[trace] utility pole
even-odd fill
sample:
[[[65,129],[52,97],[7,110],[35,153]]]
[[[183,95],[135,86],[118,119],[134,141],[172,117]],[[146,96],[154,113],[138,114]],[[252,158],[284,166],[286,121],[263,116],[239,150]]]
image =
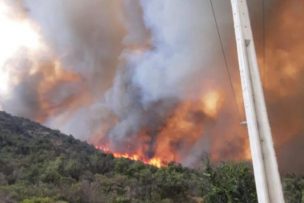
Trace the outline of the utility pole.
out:
[[[284,200],[279,172],[272,139],[271,131],[268,118],[259,70],[256,56],[247,3],[247,0],[231,0],[237,49],[243,96],[250,145],[254,172],[257,194],[259,203],[284,203]]]

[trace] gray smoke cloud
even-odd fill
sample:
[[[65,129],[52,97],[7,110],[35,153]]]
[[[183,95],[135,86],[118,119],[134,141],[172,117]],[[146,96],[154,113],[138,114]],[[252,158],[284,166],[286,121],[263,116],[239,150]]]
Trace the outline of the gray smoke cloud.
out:
[[[150,47],[146,49],[145,39],[140,50],[126,49],[121,57],[126,61],[122,69],[118,71],[112,87],[107,94],[107,105],[118,119],[117,124],[109,132],[107,138],[112,141],[113,148],[121,149],[121,145],[136,146],[133,140],[140,132],[144,128],[150,136],[149,144],[153,145],[157,130],[161,129],[165,124],[166,120],[178,102],[190,99],[198,99],[196,93],[202,86],[202,79],[211,74],[209,69],[215,66],[212,56],[220,54],[218,40],[210,7],[209,1],[193,0],[191,3],[180,0],[170,1],[141,1],[143,17],[144,21],[128,27],[140,26],[138,33],[129,32],[129,36],[124,39],[131,39],[146,33],[142,27],[144,25],[146,30],[150,30]],[[135,147],[130,147],[131,151]]]
[[[152,50],[147,51],[139,59],[136,65],[136,71],[134,75],[133,82],[142,89],[143,95],[143,102],[149,102],[172,96],[183,99],[189,92],[194,91],[201,78],[203,70],[212,67],[212,56],[219,51],[214,48],[217,38],[209,3],[208,1],[193,0],[191,3],[180,0],[176,1],[142,1],[144,13],[145,24],[151,32],[152,38]]]
[[[59,0],[48,0],[44,1],[30,0],[25,0],[24,5],[30,15],[41,27],[43,35],[56,54],[59,55],[65,69],[69,69],[80,74],[85,77],[90,89],[94,95],[100,95],[109,87],[113,79],[117,64],[117,60],[123,48],[121,42],[126,32],[122,20],[122,9],[118,0],[113,1],[95,0],[91,1],[79,0],[67,0],[63,1]]]
[[[93,115],[95,114],[100,105],[96,103],[104,94],[105,91],[111,86],[119,61],[119,57],[123,49],[122,41],[126,33],[123,16],[123,9],[119,1],[105,1],[101,0],[87,1],[80,0],[78,1],[52,1],[54,0],[46,1],[26,0],[18,3],[6,2],[15,13],[22,13],[24,18],[29,18],[34,21],[38,25],[47,45],[50,50],[41,52],[35,55],[35,60],[28,55],[26,50],[22,51],[5,65],[14,75],[21,79],[12,89],[9,97],[1,99],[1,106],[5,110],[18,115],[34,119],[41,118],[48,126],[59,128],[66,132],[72,133],[77,137],[84,140],[88,139],[94,128],[96,121],[101,119]],[[57,73],[55,71],[57,65],[53,62],[55,59],[59,60],[62,68],[66,71],[80,76],[77,81],[70,81],[59,78],[57,84],[53,84],[55,87],[44,94],[44,99],[50,102],[50,107],[46,109],[41,106],[41,96],[38,92],[38,87],[44,84],[48,77],[55,77]],[[65,103],[69,100],[77,101],[75,100],[85,96],[91,98],[89,104],[80,104],[76,107],[70,108]],[[33,66],[37,66],[39,71],[34,74],[30,74],[30,71]],[[46,114],[46,110],[52,110],[53,114]]]
[[[42,1],[34,0],[13,1],[5,0],[6,4],[11,7],[20,19],[29,19],[36,23],[48,49],[40,52],[33,58],[27,49],[22,49],[12,58],[5,65],[12,75],[20,80],[10,88],[10,95],[4,98],[0,96],[0,107],[11,113],[38,120],[51,127],[58,128],[64,132],[72,134],[77,138],[95,143],[107,142],[114,151],[129,152],[141,148],[143,143],[148,147],[144,149],[147,157],[153,157],[159,133],[166,125],[167,120],[172,117],[176,108],[183,102],[197,100],[204,93],[216,87],[224,92],[225,98],[221,112],[215,120],[203,112],[189,112],[188,120],[206,128],[195,144],[187,146],[186,141],[187,135],[181,135],[170,147],[179,152],[183,165],[194,166],[205,151],[217,154],[216,160],[236,158],[245,145],[242,140],[246,140],[246,129],[239,125],[240,120],[244,119],[242,114],[236,115],[241,104],[235,103],[233,93],[228,79],[212,12],[209,1],[197,0],[110,0],[46,0]],[[214,0],[213,3],[234,85],[239,83],[231,10],[229,1]],[[267,95],[275,99],[268,99],[270,116],[274,121],[274,133],[278,140],[280,127],[289,117],[281,114],[293,113],[297,120],[302,120],[303,114],[296,109],[280,111],[281,106],[295,102],[302,102],[300,87],[296,86],[298,94],[292,96],[291,100],[282,100],[270,91]],[[265,1],[266,13],[262,13],[263,0],[248,1],[255,35],[258,53],[263,53],[263,15],[271,17],[268,9],[276,2]],[[279,159],[284,167],[291,164],[293,169],[303,168],[287,161],[292,155],[290,148],[296,145],[297,153],[302,152],[298,143],[303,140],[298,138],[299,142],[288,140],[285,146],[279,150]],[[63,71],[60,75],[57,71],[57,61]],[[31,74],[31,67],[37,67],[37,72]],[[134,142],[142,139],[141,134],[145,134],[144,142]],[[53,82],[46,79],[55,78]],[[276,112],[281,112],[276,118]],[[279,45],[274,49],[281,49]],[[281,23],[275,22],[273,26]],[[295,133],[301,134],[300,130]]]
[[[15,114],[35,119],[42,117],[45,124],[51,127],[58,128],[83,140],[90,140],[93,135],[102,140],[107,138],[113,149],[120,150],[126,144],[136,149],[140,143],[133,142],[143,128],[149,136],[148,143],[149,147],[148,152],[149,156],[153,156],[153,145],[157,137],[158,132],[162,129],[177,105],[185,100],[198,100],[197,92],[209,89],[211,85],[230,87],[224,82],[216,83],[223,81],[224,75],[219,69],[224,64],[222,59],[215,62],[213,57],[221,55],[217,34],[209,1],[193,0],[186,2],[181,0],[153,1],[111,1],[99,0],[89,1],[79,0],[75,1],[69,0],[62,1],[54,0],[39,1],[35,0],[25,0],[17,7],[38,24],[52,55],[47,57],[43,53],[32,63],[37,63],[40,71],[32,76],[26,71],[20,83],[13,88],[10,98],[2,105],[4,109]],[[52,104],[46,109],[41,106],[41,100],[37,87],[41,85],[49,74],[53,74],[55,64],[51,62],[54,58],[58,58],[64,70],[72,72],[78,76],[76,81],[61,81],[51,90],[46,92],[43,99]],[[218,0],[215,5],[222,17],[219,21],[221,27],[227,28],[232,25],[229,3],[221,4]],[[90,97],[89,101],[77,103],[77,98]],[[233,30],[229,32],[222,35],[226,39],[231,38]],[[64,104],[72,99],[72,106]],[[229,49],[230,43],[225,43],[225,48]],[[19,58],[21,66],[25,67],[23,62]],[[30,68],[34,65],[30,63],[26,67]],[[44,113],[51,108],[52,113]],[[25,54],[22,60],[28,60]],[[182,156],[192,155],[186,152]],[[216,79],[207,79],[215,76]],[[200,153],[197,149],[196,156]],[[183,141],[178,139],[176,143]]]

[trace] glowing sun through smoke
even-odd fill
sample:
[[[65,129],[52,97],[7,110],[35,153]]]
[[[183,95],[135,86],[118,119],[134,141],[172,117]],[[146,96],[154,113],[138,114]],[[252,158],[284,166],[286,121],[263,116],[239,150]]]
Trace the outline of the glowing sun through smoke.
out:
[[[1,0],[0,5],[0,58],[0,109],[3,109],[4,103],[14,96],[14,92],[18,91],[18,88],[26,86],[24,84],[28,81],[35,83],[32,87],[35,93],[32,97],[35,97],[37,105],[35,109],[35,113],[30,116],[33,120],[43,123],[51,116],[58,113],[58,109],[65,108],[66,113],[71,108],[75,107],[84,101],[83,93],[85,88],[80,76],[72,71],[66,70],[63,65],[49,45],[41,34],[38,26],[28,16],[24,15],[22,11],[17,9]],[[68,86],[67,84],[74,87],[77,86],[77,98],[74,92],[61,90],[63,86]],[[23,116],[21,112],[21,116],[29,117],[26,113]],[[36,103],[32,99],[29,103]],[[25,109],[29,109],[27,106]]]
[[[19,16],[15,14],[14,10],[2,1],[0,3],[0,31],[1,29],[0,38],[0,84],[0,98],[3,96],[8,95],[11,81],[11,77],[10,68],[6,64],[10,59],[16,55],[18,51],[24,49],[29,52],[36,51],[42,48],[43,46],[40,35],[34,25],[28,19],[24,19]]]

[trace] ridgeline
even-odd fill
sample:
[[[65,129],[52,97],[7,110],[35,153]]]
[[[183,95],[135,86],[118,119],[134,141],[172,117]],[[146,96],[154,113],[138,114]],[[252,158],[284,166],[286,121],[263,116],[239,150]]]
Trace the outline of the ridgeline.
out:
[[[67,202],[118,203],[140,203],[145,202],[166,203],[193,202],[216,203],[234,202],[245,203],[257,202],[252,169],[248,163],[223,163],[212,167],[206,159],[201,169],[190,169],[174,163],[160,169],[138,162],[122,158],[118,159],[109,154],[102,153],[93,146],[69,136],[63,134],[56,130],[52,130],[41,125],[23,118],[14,117],[4,112],[0,112],[0,203],[63,203]],[[304,203],[304,179],[293,175],[284,178],[284,189],[287,202],[294,203]]]

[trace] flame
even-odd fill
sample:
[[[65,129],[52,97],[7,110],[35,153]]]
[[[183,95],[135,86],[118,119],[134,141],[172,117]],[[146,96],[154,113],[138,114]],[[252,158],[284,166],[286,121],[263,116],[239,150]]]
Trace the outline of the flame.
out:
[[[153,165],[157,167],[161,167],[171,162],[180,162],[191,152],[193,145],[199,141],[209,127],[208,125],[212,126],[221,109],[223,106],[224,95],[218,90],[211,90],[203,95],[199,98],[180,103],[175,109],[171,116],[167,119],[162,129],[157,132],[156,140],[152,141],[151,135],[144,130],[135,138],[137,143],[134,150],[127,150],[127,152],[117,152],[114,148],[110,148],[106,140],[104,143],[95,147],[107,153],[113,153],[114,157],[119,157],[126,158],[137,161],[142,161],[143,163]],[[151,147],[148,143],[152,143],[155,142],[152,147],[152,153],[148,153],[151,151]],[[179,148],[183,148],[182,152]]]
[[[207,92],[207,93],[202,99],[203,111],[207,113],[210,116],[214,118],[218,115],[220,108],[222,105],[222,100],[223,98],[220,92],[215,90],[214,90]]]
[[[187,153],[191,151],[193,145],[198,142],[198,140],[202,138],[209,125],[212,125],[222,106],[222,102],[224,98],[219,90],[211,90],[195,101],[187,101],[179,105],[175,110],[173,114],[167,121],[165,127],[161,131],[157,137],[157,141],[156,148],[155,152],[156,156],[161,157],[168,162],[173,161],[179,162],[183,157],[183,153]],[[181,144],[184,152],[180,153],[177,151]]]
[[[111,154],[116,158],[122,158],[129,159],[135,161],[139,161],[145,164],[154,166],[158,168],[164,167],[165,165],[165,163],[159,158],[155,158],[155,157],[150,159],[140,155],[141,154],[126,153],[122,153],[114,152],[113,154],[112,150],[109,149],[109,147],[103,146],[95,146],[95,148],[104,152],[105,153]]]

